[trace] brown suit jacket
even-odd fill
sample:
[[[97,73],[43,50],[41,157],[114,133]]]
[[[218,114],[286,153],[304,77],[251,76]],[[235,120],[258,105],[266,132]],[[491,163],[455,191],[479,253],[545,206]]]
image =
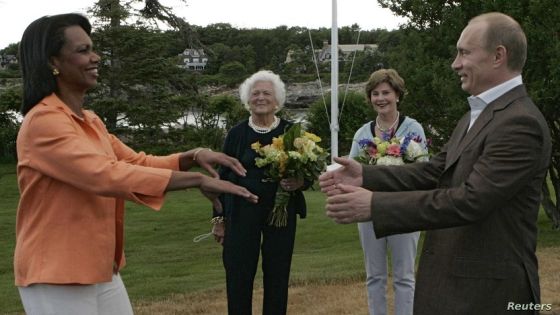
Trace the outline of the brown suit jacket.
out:
[[[364,166],[364,187],[374,191],[372,202],[372,220],[378,237],[421,230],[427,230],[417,274],[414,314],[444,315],[455,314],[473,315],[496,314],[508,314],[508,303],[540,303],[540,297],[537,259],[535,254],[537,237],[537,218],[541,195],[540,191],[550,162],[551,148],[550,132],[543,116],[528,96],[522,84],[511,90],[487,106],[467,133],[470,116],[469,112],[460,120],[449,141],[430,162],[391,167],[385,166]]]

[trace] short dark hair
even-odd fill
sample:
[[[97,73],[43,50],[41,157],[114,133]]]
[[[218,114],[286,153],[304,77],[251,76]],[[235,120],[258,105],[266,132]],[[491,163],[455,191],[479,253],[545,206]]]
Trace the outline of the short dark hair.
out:
[[[80,26],[89,36],[91,33],[91,25],[86,17],[82,15],[73,13],[41,17],[30,24],[24,32],[19,47],[19,57],[23,80],[23,103],[20,111],[24,115],[45,97],[51,94],[57,90],[56,80],[49,65],[50,58],[54,56],[58,56],[65,42],[64,32],[67,27],[74,26]]]
[[[500,45],[506,47],[508,58],[508,63],[507,65],[510,70],[521,72],[525,64],[527,56],[527,41],[525,33],[517,21],[508,15],[498,12],[490,12],[472,18],[469,23],[484,21],[487,25],[485,35],[485,49],[490,52],[492,52]]]

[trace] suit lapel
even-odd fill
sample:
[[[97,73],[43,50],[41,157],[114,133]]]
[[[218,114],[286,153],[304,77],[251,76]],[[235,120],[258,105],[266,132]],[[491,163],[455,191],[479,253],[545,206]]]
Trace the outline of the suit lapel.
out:
[[[464,137],[465,137],[470,120],[470,114],[468,113],[462,117],[458,123],[449,141],[448,150],[447,149],[446,170],[449,165],[453,164],[457,159],[460,153],[459,151],[459,147]]]
[[[464,137],[457,136],[450,140],[448,155],[448,157],[445,170],[455,163],[465,149],[476,137],[492,120],[495,112],[502,110],[514,101],[519,98],[527,96],[527,95],[524,85],[520,85],[507,92],[489,104],[481,113],[471,128],[466,133]],[[460,122],[457,127],[458,131],[463,131],[458,134],[463,135],[465,130],[467,129],[470,122],[470,116],[468,113]]]

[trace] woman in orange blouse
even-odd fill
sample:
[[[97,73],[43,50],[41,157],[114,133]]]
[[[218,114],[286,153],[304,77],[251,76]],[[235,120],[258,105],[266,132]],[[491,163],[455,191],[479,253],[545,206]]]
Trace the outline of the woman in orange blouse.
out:
[[[257,197],[244,188],[218,179],[212,165],[220,164],[243,176],[247,172],[236,159],[201,148],[161,157],[135,152],[107,131],[101,119],[94,113],[82,108],[86,92],[97,84],[99,58],[94,51],[90,37],[91,26],[87,18],[78,14],[64,14],[40,18],[29,25],[23,35],[20,46],[20,57],[24,86],[24,97],[22,111],[24,118],[17,140],[18,166],[18,182],[21,196],[17,211],[16,244],[14,263],[15,281],[27,314],[132,314],[132,308],[125,289],[118,272],[124,266],[123,237],[124,200],[130,200],[160,210],[167,191],[196,187],[216,206],[221,207],[217,198],[220,193],[233,193],[256,203]],[[194,164],[203,167],[215,177],[210,177],[197,172],[187,172]]]

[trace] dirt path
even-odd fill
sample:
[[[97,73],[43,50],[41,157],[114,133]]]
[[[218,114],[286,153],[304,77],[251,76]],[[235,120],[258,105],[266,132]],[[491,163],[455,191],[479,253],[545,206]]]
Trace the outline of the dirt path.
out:
[[[312,284],[290,287],[288,313],[300,315],[352,315],[367,314],[367,305],[365,289],[363,282],[354,282],[350,283],[330,284],[324,285]],[[209,291],[202,293],[187,295],[177,295],[163,301],[152,303],[142,303],[135,306],[135,314],[141,315],[156,314],[222,315],[227,314],[225,292],[221,291]],[[548,315],[560,315],[560,248],[549,248],[538,251],[541,285],[541,303],[548,303],[553,305],[553,311],[540,313]],[[262,289],[256,289],[254,295],[254,314],[262,314],[260,303],[262,299]],[[389,305],[392,305],[392,290],[389,289]],[[392,307],[390,307],[390,314],[392,314]]]

